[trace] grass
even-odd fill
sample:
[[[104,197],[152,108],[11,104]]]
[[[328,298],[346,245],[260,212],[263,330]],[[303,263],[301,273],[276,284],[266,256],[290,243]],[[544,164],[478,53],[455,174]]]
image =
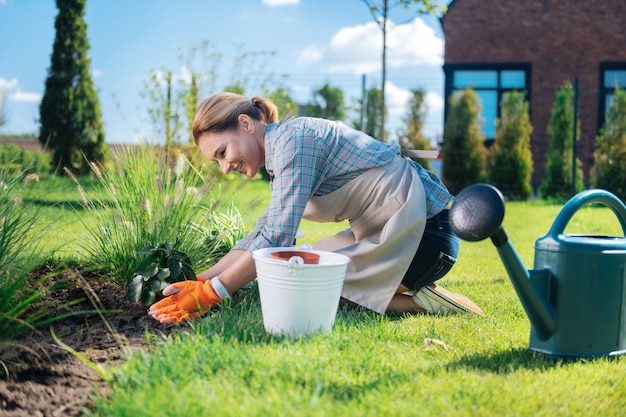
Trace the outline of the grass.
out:
[[[373,416],[420,416],[424,415],[477,416],[622,415],[626,402],[626,362],[625,358],[587,360],[569,363],[532,356],[527,351],[530,325],[491,243],[484,241],[476,243],[463,242],[459,262],[441,284],[451,290],[466,294],[484,308],[488,316],[381,316],[362,309],[340,307],[333,333],[295,340],[267,335],[264,330],[257,292],[254,284],[242,293],[239,300],[196,322],[155,346],[154,350],[133,355],[112,383],[113,395],[98,402],[97,416],[247,415],[314,416],[346,415]],[[532,268],[533,241],[547,231],[560,207],[537,202],[509,203],[504,226],[524,262]],[[620,235],[619,223],[607,208],[585,208],[576,215],[567,229]]]
[[[443,317],[378,315],[363,309],[340,307],[334,329],[330,334],[295,340],[269,335],[264,330],[257,288],[254,283],[239,292],[234,301],[201,319],[182,326],[168,338],[147,334],[152,348],[132,355],[123,368],[115,371],[111,383],[111,393],[98,398],[96,410],[86,414],[102,416],[179,416],[183,415],[314,416],[346,415],[365,416],[412,416],[435,415],[460,416],[534,416],[623,415],[626,404],[626,358],[584,360],[570,363],[533,356],[527,352],[530,324],[492,244],[488,241],[474,243],[462,242],[459,262],[440,283],[445,288],[465,294],[484,308],[486,317],[460,315]],[[534,201],[508,203],[504,227],[524,263],[532,269],[535,240],[547,232],[561,206]],[[267,183],[253,180],[237,191],[238,184],[222,189],[225,195],[231,195],[249,230],[269,199]],[[623,235],[619,222],[608,208],[584,207],[571,221],[565,232]],[[63,193],[47,186],[53,205],[44,205],[42,221],[54,224],[61,219],[68,223],[58,212],[68,208],[61,201]],[[303,222],[304,242],[310,243],[346,226]],[[68,241],[65,253],[72,253],[78,245]],[[50,232],[43,240],[47,243],[57,236]],[[80,201],[76,196],[67,194],[66,201]],[[61,230],[70,227],[60,223],[54,228]],[[59,180],[58,189],[64,189],[65,183]]]

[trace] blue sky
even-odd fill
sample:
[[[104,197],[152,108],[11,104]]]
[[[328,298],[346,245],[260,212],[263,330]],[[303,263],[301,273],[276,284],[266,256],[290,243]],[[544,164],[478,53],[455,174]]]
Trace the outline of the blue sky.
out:
[[[188,72],[178,57],[178,51],[198,48],[205,40],[222,55],[216,91],[227,84],[237,56],[244,52],[276,51],[275,55],[264,60],[250,61],[239,70],[252,81],[246,94],[254,95],[254,75],[258,66],[264,74],[288,74],[286,85],[295,99],[302,104],[310,101],[312,91],[327,82],[342,89],[350,105],[361,95],[362,74],[366,76],[366,87],[380,86],[381,33],[363,0],[87,0],[86,17],[90,47],[91,68],[102,110],[107,143],[135,143],[142,139],[156,144],[161,140],[152,126],[141,94],[152,70],[169,69],[182,80]],[[0,87],[5,93],[4,111],[7,122],[0,130],[4,134],[37,133],[38,106],[43,93],[54,37],[54,22],[57,12],[55,0],[0,0]],[[441,134],[443,106],[443,38],[438,20],[432,17],[419,17],[412,11],[399,8],[392,11],[390,19],[394,25],[389,33],[387,101],[390,112],[388,130],[393,132],[407,112],[406,104],[410,89],[421,88],[427,91],[428,117],[424,132],[431,139]],[[208,69],[196,63],[193,71]]]

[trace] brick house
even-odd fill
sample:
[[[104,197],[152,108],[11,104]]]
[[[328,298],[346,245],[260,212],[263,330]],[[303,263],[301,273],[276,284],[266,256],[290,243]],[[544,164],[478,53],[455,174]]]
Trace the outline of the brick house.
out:
[[[547,129],[556,93],[566,80],[578,82],[578,114],[580,129],[577,147],[577,156],[583,163],[586,184],[588,183],[596,136],[604,121],[605,112],[616,85],[626,89],[626,2],[622,0],[453,0],[441,22],[445,40],[445,97],[461,89],[470,87],[475,89],[483,105],[482,117],[484,121],[482,129],[488,141],[493,140],[495,135],[494,121],[499,115],[498,103],[502,93],[514,88],[527,91],[533,134],[531,140],[534,168],[532,181],[535,188],[546,177],[546,159],[550,139]]]

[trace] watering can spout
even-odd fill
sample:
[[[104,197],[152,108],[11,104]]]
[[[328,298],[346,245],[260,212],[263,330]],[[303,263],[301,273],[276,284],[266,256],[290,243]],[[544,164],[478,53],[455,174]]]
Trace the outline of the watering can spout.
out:
[[[539,278],[547,282],[550,278],[550,271],[546,269],[538,270],[527,270],[508,238],[503,228],[499,228],[491,238],[503,263],[519,299],[537,335],[541,340],[545,340],[549,338],[553,335],[556,328],[555,312],[553,307],[548,301],[535,283]]]
[[[540,291],[533,278],[544,276],[549,279],[549,271],[528,271],[510,242],[502,226],[502,222],[504,218],[504,199],[499,189],[487,184],[477,184],[466,188],[457,195],[449,214],[450,223],[453,230],[461,239],[469,241],[478,241],[490,238],[496,247],[503,264],[530,321],[538,335],[543,339],[549,338],[554,332],[556,327],[554,310],[552,306]]]

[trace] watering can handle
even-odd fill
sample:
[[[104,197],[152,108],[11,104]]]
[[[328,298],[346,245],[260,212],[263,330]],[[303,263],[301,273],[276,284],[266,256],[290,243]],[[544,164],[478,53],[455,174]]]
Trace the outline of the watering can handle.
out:
[[[579,209],[584,205],[592,202],[601,203],[613,210],[617,217],[622,227],[622,231],[626,237],[626,207],[622,201],[613,194],[605,190],[595,189],[581,192],[570,199],[563,207],[558,214],[548,233],[551,236],[556,239],[558,235],[563,233],[567,225],[575,213]]]

